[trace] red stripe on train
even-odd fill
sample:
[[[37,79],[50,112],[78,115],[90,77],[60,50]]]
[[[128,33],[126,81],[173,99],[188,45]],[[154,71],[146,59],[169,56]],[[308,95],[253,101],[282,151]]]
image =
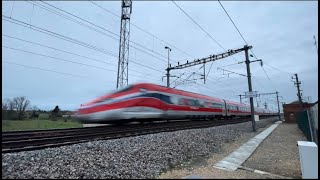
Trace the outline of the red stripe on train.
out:
[[[92,113],[109,110],[132,107],[142,107],[140,106],[155,108],[166,111],[167,110],[187,111],[204,112],[222,112],[222,109],[204,108],[199,107],[201,108],[193,109],[196,107],[185,106],[181,106],[177,105],[167,104],[160,100],[153,98],[149,98],[143,97],[145,98],[137,98],[124,101],[111,104],[109,104],[101,105],[85,109],[80,109],[79,112],[81,114],[85,114]]]

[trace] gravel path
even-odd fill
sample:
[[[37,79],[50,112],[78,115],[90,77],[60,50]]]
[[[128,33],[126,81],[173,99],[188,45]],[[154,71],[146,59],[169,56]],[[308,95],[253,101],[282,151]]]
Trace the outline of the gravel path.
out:
[[[95,141],[91,142],[55,148],[50,148],[41,150],[25,152],[2,154],[2,179],[31,178],[127,178],[152,178],[180,163],[189,159],[200,156],[207,156],[214,152],[218,153],[223,150],[221,147],[226,142],[236,141],[242,137],[252,133],[251,122],[237,124],[201,129],[179,131],[153,134],[112,140]],[[259,121],[257,127],[263,127],[275,120],[274,119]]]
[[[294,178],[301,178],[300,162],[298,158],[299,157],[299,153],[297,145],[297,141],[301,140],[306,141],[305,137],[301,131],[297,126],[297,124],[292,124],[282,123],[271,133],[267,139],[263,141],[253,154],[243,165],[243,166],[252,168],[276,174]]]

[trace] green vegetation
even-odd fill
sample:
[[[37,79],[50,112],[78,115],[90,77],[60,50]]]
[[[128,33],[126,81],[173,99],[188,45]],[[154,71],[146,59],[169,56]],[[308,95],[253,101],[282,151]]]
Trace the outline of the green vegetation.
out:
[[[77,128],[82,127],[82,124],[78,122],[71,120],[66,121],[61,119],[55,121],[42,119],[34,119],[30,120],[2,120],[2,132],[6,131],[10,131],[29,130],[48,129],[54,129],[73,128]]]

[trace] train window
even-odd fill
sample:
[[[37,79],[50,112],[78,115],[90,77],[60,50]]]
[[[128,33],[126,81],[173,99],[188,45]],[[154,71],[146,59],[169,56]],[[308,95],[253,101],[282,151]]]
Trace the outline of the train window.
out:
[[[222,108],[222,105],[218,103],[212,103],[212,107],[215,108]]]
[[[160,94],[158,93],[147,93],[149,94],[144,94],[143,97],[152,97],[158,99],[160,99]]]
[[[195,100],[193,99],[191,100],[193,104],[193,106],[199,107],[199,100]]]
[[[185,105],[184,102],[184,98],[179,98],[178,101],[178,105]]]
[[[185,98],[184,97],[182,102],[184,102],[181,104],[185,105],[189,105],[189,100]]]
[[[205,102],[201,100],[198,100],[198,106],[201,107],[205,107]]]
[[[188,100],[188,105],[191,106],[196,106],[196,104],[197,104],[195,100],[189,99]]]
[[[180,99],[178,97],[174,96],[170,96],[170,99],[172,103],[178,105],[180,101]]]
[[[161,100],[167,103],[172,104],[173,104],[171,101],[169,96],[161,94],[160,97]]]
[[[210,104],[212,103],[209,102],[205,102],[205,107],[210,108],[212,106]]]

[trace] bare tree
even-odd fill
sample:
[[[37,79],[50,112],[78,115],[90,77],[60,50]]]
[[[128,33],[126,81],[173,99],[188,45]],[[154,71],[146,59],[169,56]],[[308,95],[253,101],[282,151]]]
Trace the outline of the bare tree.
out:
[[[7,110],[13,111],[17,108],[15,102],[9,99],[8,100],[8,105],[9,109]]]
[[[22,119],[26,109],[29,107],[30,103],[30,101],[25,98],[27,97],[22,96],[20,97],[15,97],[13,100],[15,107],[17,110],[18,115],[18,119]]]
[[[3,100],[2,101],[2,110],[5,111],[9,109],[9,107],[10,99],[5,99]]]

